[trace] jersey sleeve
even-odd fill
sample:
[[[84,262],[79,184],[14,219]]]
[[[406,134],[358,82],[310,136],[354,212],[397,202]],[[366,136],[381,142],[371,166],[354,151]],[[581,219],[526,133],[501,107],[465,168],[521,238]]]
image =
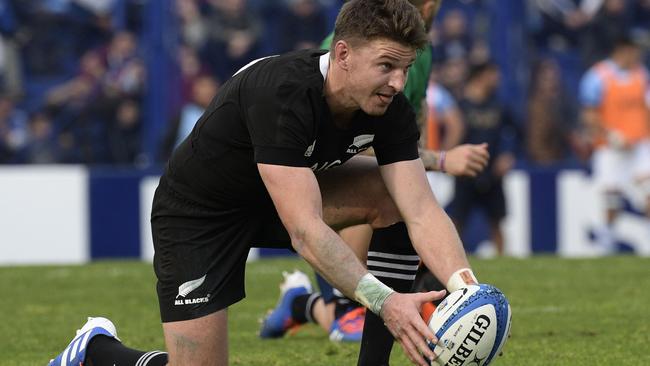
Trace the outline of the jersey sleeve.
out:
[[[410,67],[405,87],[403,93],[406,97],[417,115],[419,115],[422,104],[426,96],[426,91],[432,66],[432,51],[430,46],[429,46],[417,51],[417,56],[413,65]]]
[[[580,101],[583,106],[590,107],[595,107],[600,105],[602,99],[603,89],[603,80],[593,68],[584,75],[580,83],[579,90],[579,95]]]
[[[330,47],[332,43],[334,35],[334,33],[333,31],[321,42],[320,47],[322,49],[330,49]]]
[[[436,88],[432,88],[433,92],[432,99],[432,104],[434,108],[439,114],[444,115],[452,109],[456,108],[456,104],[453,98],[446,89],[437,85],[436,84]]]
[[[379,165],[385,165],[401,161],[413,160],[419,158],[418,146],[418,142],[420,134],[417,126],[415,113],[404,96],[402,95],[391,106],[383,119],[379,122],[377,127],[375,141],[373,145],[377,160]]]
[[[309,167],[305,156],[305,152],[311,143],[309,136],[313,136],[314,124],[309,99],[304,92],[286,86],[279,91],[271,90],[258,92],[252,99],[254,100],[248,108],[246,121],[254,151],[254,159],[256,163],[301,167]]]

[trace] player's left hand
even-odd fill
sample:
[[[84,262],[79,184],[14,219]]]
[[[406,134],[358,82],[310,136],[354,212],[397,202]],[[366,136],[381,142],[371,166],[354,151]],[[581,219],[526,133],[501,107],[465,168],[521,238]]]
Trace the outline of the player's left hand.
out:
[[[395,292],[386,299],[381,311],[381,316],[387,328],[395,338],[401,345],[409,359],[416,365],[427,366],[426,362],[422,356],[430,360],[435,359],[435,355],[428,345],[427,340],[435,343],[438,341],[432,331],[424,322],[419,313],[419,310],[423,303],[437,300],[443,298],[446,292],[447,291],[434,291],[419,293],[404,294]]]
[[[486,142],[481,144],[465,144],[457,146],[447,151],[444,164],[445,171],[452,176],[464,176],[475,177],[484,170],[488,163],[489,159],[488,145]]]

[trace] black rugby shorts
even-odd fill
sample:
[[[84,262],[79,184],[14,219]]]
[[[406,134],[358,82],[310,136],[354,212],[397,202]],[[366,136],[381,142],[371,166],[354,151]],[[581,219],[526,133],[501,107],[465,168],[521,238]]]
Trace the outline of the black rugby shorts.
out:
[[[184,197],[169,186],[163,175],[154,196],[151,223],[155,253],[154,258],[154,268],[157,278],[157,291],[162,322],[168,322],[195,319],[215,312],[237,302],[245,297],[244,281],[245,265],[249,250],[253,246],[290,248],[290,239],[268,197],[253,205],[242,205],[238,207],[207,207]]]

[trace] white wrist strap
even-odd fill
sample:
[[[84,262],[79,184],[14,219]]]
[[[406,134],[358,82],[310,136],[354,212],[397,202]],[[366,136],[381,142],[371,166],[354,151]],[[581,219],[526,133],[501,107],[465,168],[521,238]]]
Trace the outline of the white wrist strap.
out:
[[[354,293],[356,300],[374,313],[380,316],[381,309],[386,299],[395,291],[378,280],[376,277],[369,273],[366,273],[360,280]]]
[[[478,284],[478,281],[470,268],[464,268],[459,270],[458,270],[452,274],[447,283],[446,287],[449,292],[454,292],[460,288],[468,286],[466,285]]]

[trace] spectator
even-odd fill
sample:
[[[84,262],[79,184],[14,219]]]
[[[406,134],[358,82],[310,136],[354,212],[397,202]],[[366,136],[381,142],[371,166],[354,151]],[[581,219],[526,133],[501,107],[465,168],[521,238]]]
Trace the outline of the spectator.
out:
[[[141,126],[142,128],[140,106],[137,100],[129,99],[125,99],[120,101],[115,111],[114,121],[110,127],[108,133],[108,141],[110,157],[111,164],[126,165],[136,165],[141,157]]]
[[[115,20],[111,14],[115,9],[117,0],[72,0],[66,13],[66,20],[70,27],[72,33],[69,41],[75,43],[75,55],[79,55],[89,49],[97,48],[109,41],[113,31]]]
[[[62,84],[51,89],[46,96],[46,102],[48,106],[57,110],[64,109],[73,109],[78,110],[97,97],[101,90],[101,85],[106,72],[106,68],[99,54],[95,51],[88,51],[82,57],[79,64],[79,71],[74,77]]]
[[[541,61],[533,68],[528,101],[528,115],[526,127],[526,150],[529,161],[535,164],[547,165],[559,162],[569,157],[572,138],[572,134],[576,129],[576,115],[570,99],[564,91],[558,65],[552,59],[546,59]]]
[[[180,30],[182,43],[196,50],[200,49],[206,41],[207,35],[207,25],[201,13],[199,6],[195,0],[176,0],[176,9],[180,22]]]
[[[108,160],[107,145],[107,135],[108,125],[107,116],[111,114],[110,108],[116,103],[105,97],[103,84],[106,77],[106,67],[100,54],[95,51],[88,51],[81,59],[78,74],[69,80],[49,91],[46,96],[46,109],[51,115],[58,132],[62,134],[66,153],[66,162],[75,163],[104,163]]]
[[[466,79],[467,79],[469,64],[468,60],[464,58],[452,58],[446,60],[441,64],[434,66],[434,70],[433,72],[440,76],[437,78],[442,86],[457,100],[462,97]]]
[[[4,95],[0,95],[0,163],[7,163],[16,162],[17,153],[23,149],[27,142],[27,118],[25,113],[15,107],[15,102],[10,96]]]
[[[58,141],[54,130],[54,126],[50,117],[46,113],[38,112],[30,118],[29,125],[29,132],[28,143],[25,149],[22,153],[22,160],[27,163],[34,164],[53,164],[62,162],[60,154],[59,143],[65,144],[64,140]]]
[[[175,113],[192,100],[193,86],[197,79],[209,73],[208,68],[201,61],[195,50],[189,46],[181,45],[178,49],[177,55],[178,77],[178,87],[174,89],[178,94],[175,96],[179,99],[175,103],[172,109]]]
[[[20,31],[23,35],[23,50],[22,48],[25,69],[30,75],[39,76],[54,76],[63,74],[67,71],[65,67],[68,54],[72,54],[72,47],[69,45],[64,45],[62,40],[69,33],[62,19],[65,9],[55,9],[44,4],[40,4],[33,7],[29,7],[29,13],[24,14],[23,22],[20,26]],[[27,10],[28,6],[25,4],[17,9]],[[52,32],[52,29],[57,29],[57,32]]]
[[[453,97],[432,77],[427,88],[426,99],[427,109],[425,126],[421,130],[422,146],[429,150],[448,150],[456,146],[460,143],[463,136],[463,123],[460,111]]]
[[[634,2],[634,6],[632,10],[633,18],[633,26],[631,32],[635,40],[637,41],[644,51],[645,55],[645,60],[646,67],[650,67],[650,0],[639,0]]]
[[[565,52],[569,50],[576,50],[579,44],[580,34],[602,5],[603,0],[534,0],[529,2],[531,5],[529,9],[529,14],[533,36],[539,48],[543,51]]]
[[[603,253],[612,253],[616,251],[617,239],[613,230],[619,212],[623,207],[623,199],[628,186],[637,186],[645,197],[645,213],[650,218],[650,78],[647,69],[642,65],[639,47],[628,38],[622,38],[616,42],[609,57],[593,66],[584,76],[580,88],[580,96],[583,107],[582,116],[595,148],[592,159],[594,181],[598,190],[603,195],[606,209],[605,224],[596,229],[596,242]]]
[[[131,97],[138,96],[142,93],[144,88],[145,72],[144,66],[137,53],[137,44],[135,36],[131,33],[126,31],[122,31],[114,35],[106,51],[105,60],[107,67],[106,76],[103,81],[104,93],[109,97]]]
[[[256,13],[252,12],[247,6],[246,0],[209,0],[210,10],[207,16],[208,32],[208,40],[202,52],[207,63],[211,66],[214,75],[220,80],[225,80],[232,76],[237,70],[258,56],[257,51],[259,38],[262,31],[262,24]]]
[[[218,91],[218,82],[213,78],[207,75],[199,77],[194,81],[192,89],[192,100],[185,105],[181,110],[178,116],[171,121],[163,141],[162,152],[162,160],[166,161],[171,154],[172,150],[182,142],[189,134],[195,125]]]
[[[474,39],[467,25],[467,16],[461,9],[452,9],[446,13],[441,22],[441,27],[439,31],[433,30],[434,37],[433,40],[433,47],[434,61],[439,62],[444,62],[450,59],[467,59],[470,54],[473,47]]]
[[[603,5],[593,19],[587,26],[583,39],[580,46],[583,55],[584,65],[590,66],[597,61],[607,57],[614,45],[615,41],[628,34],[631,28],[631,23],[626,10],[626,0],[604,0]]]
[[[473,66],[469,74],[463,97],[459,102],[459,107],[462,113],[465,124],[464,143],[479,144],[488,142],[488,148],[491,158],[486,168],[476,178],[457,178],[455,184],[454,197],[448,208],[449,213],[461,234],[471,209],[478,206],[487,214],[492,240],[498,254],[504,254],[503,237],[500,224],[506,213],[505,197],[503,190],[503,177],[513,166],[515,162],[514,148],[511,144],[516,134],[516,128],[503,104],[499,101],[496,93],[500,80],[500,74],[496,64],[486,63]]]
[[[95,24],[95,17],[71,0],[51,0],[47,1],[19,1],[11,2],[22,16],[19,31],[23,52],[24,65],[29,75],[39,77],[48,77],[72,74],[77,59],[90,48],[104,42],[106,36],[110,31],[107,24],[99,25]]]
[[[18,48],[15,40],[15,36],[18,28],[17,18],[13,10],[11,2],[4,1],[0,3],[0,94],[8,94],[16,96],[24,94],[23,93],[22,66]]]
[[[285,52],[294,50],[318,47],[322,39],[328,32],[326,21],[323,11],[317,0],[287,0],[287,9],[282,12],[282,16],[279,22],[280,27],[279,38],[279,52]]]
[[[643,45],[646,50],[650,49],[650,0],[638,0],[633,2],[632,15],[633,13],[632,21],[633,27],[632,32],[635,38]]]

